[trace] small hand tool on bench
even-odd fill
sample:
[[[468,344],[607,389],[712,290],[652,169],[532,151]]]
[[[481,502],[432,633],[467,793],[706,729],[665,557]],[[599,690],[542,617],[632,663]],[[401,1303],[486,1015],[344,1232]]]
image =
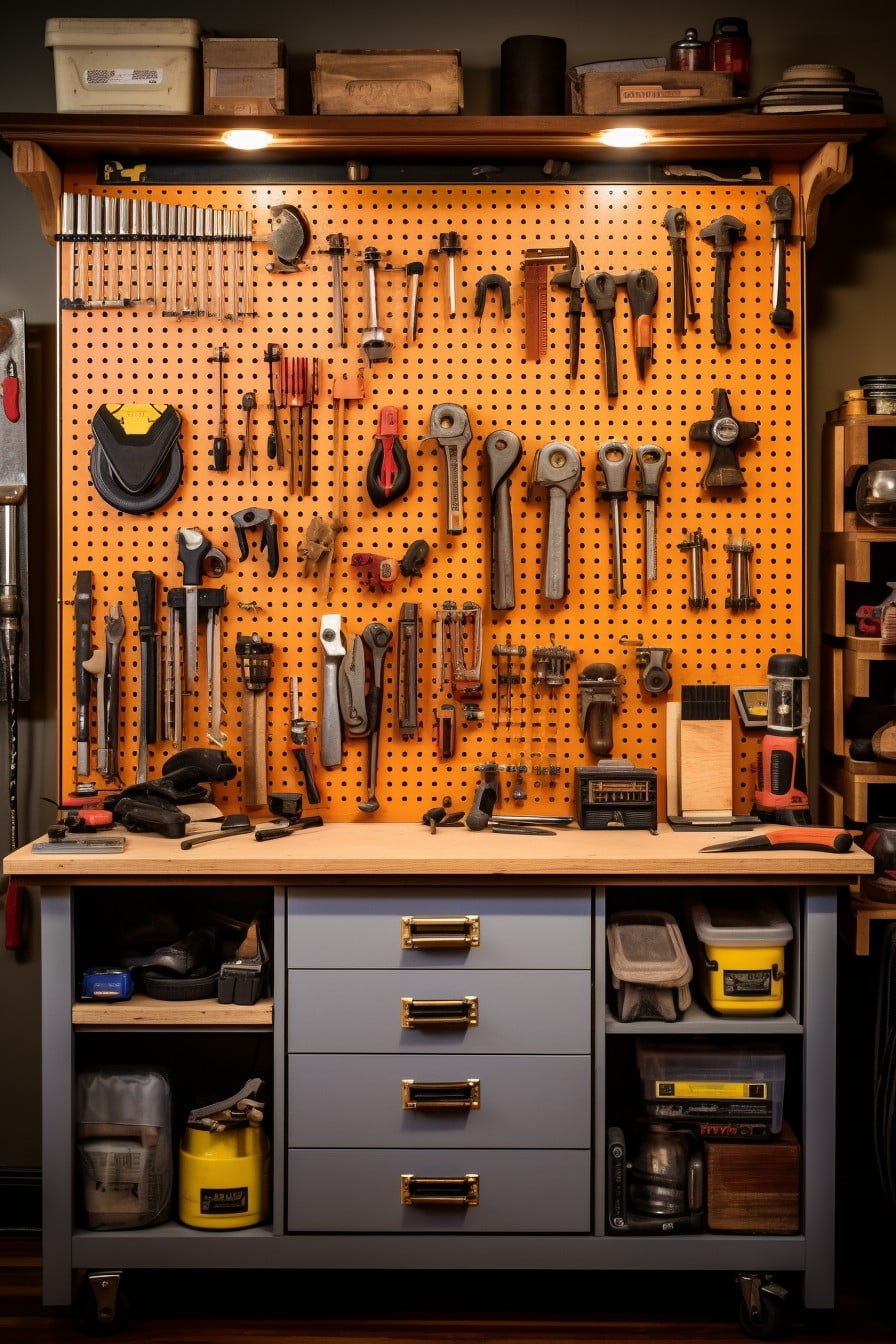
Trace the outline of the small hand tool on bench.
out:
[[[853,846],[853,836],[845,830],[834,828],[794,826],[759,834],[753,834],[737,840],[704,847],[699,852],[719,852],[749,850],[808,850],[832,853],[847,853]]]
[[[181,841],[181,848],[187,850],[206,843],[235,835],[248,833],[254,830],[254,825],[246,814],[234,814],[223,818],[218,830],[208,833],[187,837]]]

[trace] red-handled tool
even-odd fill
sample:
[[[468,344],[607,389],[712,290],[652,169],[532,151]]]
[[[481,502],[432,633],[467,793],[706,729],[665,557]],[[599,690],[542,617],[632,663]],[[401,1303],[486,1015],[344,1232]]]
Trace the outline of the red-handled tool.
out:
[[[403,497],[409,489],[411,477],[409,461],[400,439],[400,410],[392,406],[382,407],[379,415],[377,435],[374,450],[367,469],[366,485],[369,496],[376,507],[382,507]]]
[[[853,836],[843,829],[805,826],[791,826],[763,833],[752,834],[734,841],[703,847],[700,852],[717,852],[747,850],[810,850],[834,853],[845,853],[853,847]]]
[[[6,373],[2,383],[2,395],[3,409],[7,420],[14,423],[20,419],[20,384],[14,359],[8,359]]]

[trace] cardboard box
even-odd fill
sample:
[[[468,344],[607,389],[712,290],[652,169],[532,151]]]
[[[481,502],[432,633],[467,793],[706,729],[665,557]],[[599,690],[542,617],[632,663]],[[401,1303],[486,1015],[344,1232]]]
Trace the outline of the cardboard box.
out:
[[[287,95],[286,72],[283,67],[247,68],[204,68],[203,110],[206,115],[212,114],[245,117],[284,114],[287,109]]]
[[[49,18],[45,27],[45,45],[53,50],[57,113],[194,114],[198,109],[199,22],[193,19],[141,19]]]
[[[710,104],[733,100],[733,76],[726,72],[690,72],[659,70],[640,73],[599,72],[589,71],[580,74],[574,69],[569,72],[570,84],[570,107],[573,114],[600,115],[657,110],[690,109],[703,103]]]
[[[285,64],[285,49],[283,40],[278,38],[236,38],[202,37],[202,58],[204,67],[225,68],[276,68]]]
[[[706,1218],[708,1230],[715,1232],[741,1232],[792,1235],[800,1230],[801,1150],[792,1129],[784,1122],[781,1134],[774,1139],[746,1142],[722,1140],[705,1142],[704,1148],[706,1179]]]
[[[462,75],[459,52],[455,50],[404,50],[380,51],[347,50],[317,52],[311,77],[313,113],[326,115],[393,114],[457,114],[463,106]]]

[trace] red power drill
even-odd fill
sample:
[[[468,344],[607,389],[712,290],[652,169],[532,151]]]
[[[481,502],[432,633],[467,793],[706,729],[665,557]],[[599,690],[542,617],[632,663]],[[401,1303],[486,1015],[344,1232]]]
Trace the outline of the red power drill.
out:
[[[763,821],[785,826],[811,826],[804,754],[804,732],[809,720],[808,689],[808,661],[800,655],[778,654],[771,657],[768,664],[768,689],[767,730],[762,739],[757,765],[757,776],[753,810]]]

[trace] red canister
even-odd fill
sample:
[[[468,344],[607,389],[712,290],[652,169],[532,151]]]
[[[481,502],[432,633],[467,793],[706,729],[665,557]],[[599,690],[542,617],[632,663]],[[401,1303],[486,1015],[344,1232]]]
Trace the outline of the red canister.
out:
[[[721,18],[715,20],[710,45],[711,70],[732,73],[735,94],[743,95],[748,92],[750,81],[750,65],[751,43],[746,20],[739,18]]]

